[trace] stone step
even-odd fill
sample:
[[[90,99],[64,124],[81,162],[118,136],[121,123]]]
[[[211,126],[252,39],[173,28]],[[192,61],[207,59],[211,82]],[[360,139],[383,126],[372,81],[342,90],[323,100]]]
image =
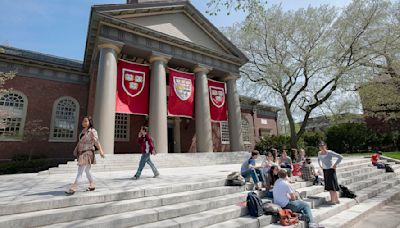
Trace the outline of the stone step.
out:
[[[388,173],[382,172],[378,175],[374,174],[375,175],[369,176],[372,178],[364,178],[364,180],[360,182],[361,181],[346,182],[350,184],[345,184],[350,190],[354,191],[358,196],[358,192],[364,189],[366,189],[370,187],[385,181],[389,179],[397,177],[397,173]],[[314,208],[324,204],[328,201],[330,200],[329,192],[324,192],[323,187],[322,185],[320,189],[319,188],[320,193],[317,193],[319,191],[312,189],[315,191],[312,193],[316,193],[318,194],[311,194],[307,195],[308,199],[305,200],[310,203],[313,209]],[[353,180],[357,180],[361,176],[357,176],[359,177],[353,178]],[[400,166],[396,166],[396,170],[399,170]],[[341,183],[341,181],[338,182]]]
[[[152,209],[147,209],[130,212],[121,213],[97,217],[95,218],[80,220],[76,220],[71,222],[54,224],[45,227],[55,227],[59,228],[66,227],[83,227],[87,228],[96,227],[125,227],[134,226],[165,220],[172,219],[175,221],[180,221],[187,224],[195,222],[186,218],[193,217],[199,217],[204,220],[205,218],[200,214],[209,212],[215,209],[220,209],[232,205],[238,204],[244,201],[247,195],[248,194],[245,192],[199,200],[182,203],[178,204],[159,207]],[[220,213],[217,217],[223,217]],[[199,223],[196,225],[190,227],[196,227]],[[238,216],[242,215],[241,211]],[[231,216],[235,213],[231,213]]]
[[[266,226],[271,224],[272,222],[272,216],[270,215],[265,215],[258,217],[252,217],[248,215],[245,216],[233,219],[220,223],[215,224],[210,226],[206,226],[206,228],[257,228]]]
[[[225,179],[216,179],[214,180],[180,184],[156,187],[145,189],[138,188],[136,189],[125,191],[92,192],[85,193],[84,195],[77,194],[72,196],[67,197],[63,196],[59,197],[54,197],[48,200],[40,200],[28,202],[11,204],[0,204],[0,215],[6,215],[53,209],[92,204],[102,203],[121,200],[127,200],[153,196],[158,196],[175,193],[179,193],[187,191],[192,191],[210,188],[220,187],[225,185]]]
[[[327,228],[342,228],[351,227],[359,221],[369,215],[373,213],[377,210],[382,206],[395,199],[400,197],[400,186],[398,185],[380,193],[375,197],[367,200],[349,208],[349,209],[343,211],[331,217],[320,222],[323,225]]]
[[[356,205],[357,201],[353,199],[344,198],[340,198],[341,203],[337,205],[329,206],[322,206],[316,209],[312,209],[312,212],[317,222],[320,222],[342,212]],[[392,188],[400,183],[400,178],[394,178],[396,179],[389,180],[375,185],[364,190],[360,192],[357,192],[358,196],[357,198],[359,203],[376,196],[380,193]]]
[[[0,227],[26,227],[32,224],[36,226],[40,226],[71,221],[77,219],[84,219],[106,215],[138,210],[176,204],[190,201],[210,198],[219,196],[223,196],[243,192],[243,187],[217,187],[215,188],[211,188],[187,192],[170,194],[159,196],[147,197],[129,200],[115,201],[104,203],[94,204],[72,207],[39,211],[27,213],[10,215],[4,216],[0,216]]]
[[[223,222],[233,219],[238,218],[247,214],[247,208],[242,206],[234,205],[230,205],[232,206],[228,206],[206,211],[196,214],[189,215],[176,218],[138,226],[133,226],[136,228],[157,228],[161,227],[166,228],[197,228],[204,227]]]

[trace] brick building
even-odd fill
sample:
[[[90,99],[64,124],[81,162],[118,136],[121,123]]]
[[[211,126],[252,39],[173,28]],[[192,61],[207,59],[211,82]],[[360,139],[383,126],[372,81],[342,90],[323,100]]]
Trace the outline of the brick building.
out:
[[[13,90],[0,95],[0,160],[10,159],[14,154],[25,154],[29,152],[46,155],[53,158],[71,158],[81,128],[80,123],[83,116],[88,115],[94,116],[95,125],[106,153],[138,153],[139,149],[136,139],[140,126],[148,124],[159,147],[158,152],[177,152],[235,151],[253,148],[255,142],[258,137],[267,134],[277,134],[277,108],[261,105],[257,100],[241,97],[240,102],[236,90],[236,81],[240,67],[247,61],[246,57],[232,44],[198,11],[187,1],[149,1],[139,0],[117,5],[98,5],[92,7],[84,59],[82,62],[6,46],[0,46],[0,72],[16,71],[17,76],[6,83],[6,87]],[[150,115],[146,116],[115,113],[115,88],[113,83],[116,73],[115,63],[119,58],[139,63],[149,63],[152,67],[153,75],[167,77],[166,71],[156,71],[167,67],[194,72],[196,77],[196,89],[203,89],[197,86],[198,81],[209,78],[226,82],[229,122],[211,122],[205,109],[197,110],[194,118],[172,118],[161,112],[152,112],[152,107],[166,107],[166,101],[161,92],[167,90],[167,85],[150,90]],[[48,134],[36,136],[34,132],[43,127],[48,128]],[[205,104],[206,97],[196,97],[195,103]],[[197,141],[195,135],[202,135]]]

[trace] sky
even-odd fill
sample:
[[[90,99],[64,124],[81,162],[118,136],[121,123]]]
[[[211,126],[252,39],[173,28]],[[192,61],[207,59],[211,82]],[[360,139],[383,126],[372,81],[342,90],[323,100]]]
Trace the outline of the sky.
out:
[[[17,48],[30,50],[72,59],[82,60],[84,52],[91,5],[104,4],[126,3],[126,0],[0,0],[0,44],[12,46]],[[201,12],[217,27],[222,27],[229,26],[237,22],[243,21],[246,15],[244,12],[237,12],[233,11],[229,16],[224,11],[216,16],[210,16],[206,14],[207,8],[207,0],[191,0],[192,4]],[[349,0],[269,0],[267,4],[281,4],[285,10],[292,10],[300,8],[305,8],[309,6],[318,6],[322,4],[329,4],[339,7],[343,7],[351,1]]]

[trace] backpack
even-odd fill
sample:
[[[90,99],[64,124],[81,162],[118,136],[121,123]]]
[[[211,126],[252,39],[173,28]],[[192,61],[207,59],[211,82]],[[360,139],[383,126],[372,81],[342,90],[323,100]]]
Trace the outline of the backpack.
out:
[[[261,199],[259,198],[255,192],[249,192],[247,196],[247,208],[250,215],[254,217],[258,217],[264,214],[263,208],[263,204]]]
[[[339,185],[340,191],[340,196],[345,198],[349,198],[353,199],[357,197],[357,196],[353,191],[349,190],[346,186],[342,185]]]
[[[227,180],[226,185],[229,186],[241,186],[245,185],[245,180],[241,175],[239,172],[233,172],[227,176]]]
[[[394,172],[394,170],[389,164],[385,164],[385,168],[386,172]]]
[[[296,224],[299,222],[298,215],[298,214],[293,212],[289,209],[281,209],[278,211],[279,217],[279,221],[280,225],[284,226],[288,226]]]

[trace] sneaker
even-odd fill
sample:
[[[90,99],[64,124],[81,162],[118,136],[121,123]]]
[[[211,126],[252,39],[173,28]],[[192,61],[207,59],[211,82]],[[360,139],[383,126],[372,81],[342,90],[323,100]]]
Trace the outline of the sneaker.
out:
[[[336,205],[336,203],[331,201],[329,201],[325,203],[327,204],[325,205]]]
[[[156,178],[161,175],[158,173],[154,175],[153,178]]]
[[[134,180],[138,180],[140,178],[136,176],[134,176],[130,179]]]

